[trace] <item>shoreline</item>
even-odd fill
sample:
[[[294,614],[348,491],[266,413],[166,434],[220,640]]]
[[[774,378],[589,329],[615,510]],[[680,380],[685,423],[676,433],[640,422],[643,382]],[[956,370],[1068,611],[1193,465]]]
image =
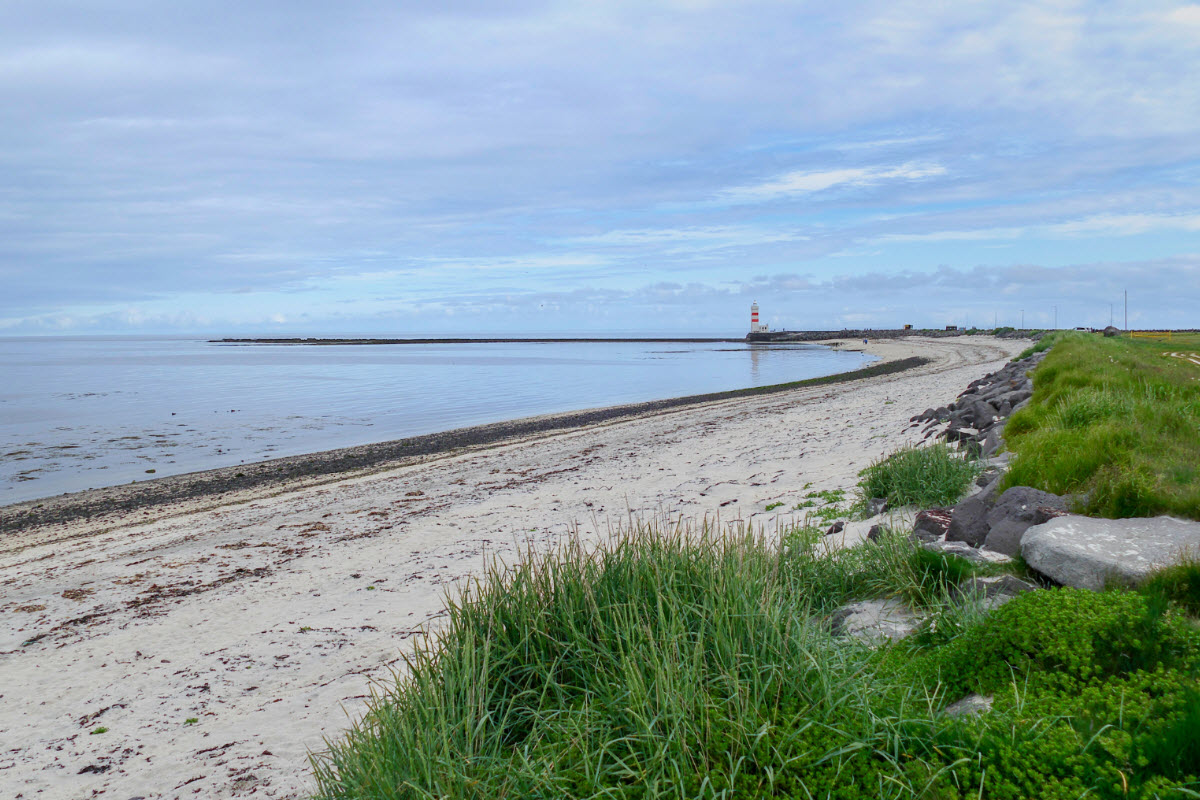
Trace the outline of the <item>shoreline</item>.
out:
[[[857,370],[785,383],[520,418],[402,438],[204,470],[50,496],[0,506],[0,535],[82,520],[111,517],[188,500],[215,498],[254,490],[269,489],[334,480],[365,472],[406,465],[427,458],[467,449],[491,446],[516,439],[555,433],[670,410],[740,398],[856,381],[905,371],[929,363],[918,355],[900,359],[883,359]]]
[[[922,441],[923,429],[909,419],[929,406],[947,404],[973,380],[998,369],[1028,343],[984,337],[872,343],[873,353],[893,362],[919,355],[930,362],[895,374],[689,405],[429,456],[409,463],[197,499],[0,536],[0,664],[10,689],[0,692],[0,773],[13,794],[64,799],[99,793],[150,798],[255,796],[300,799],[313,792],[308,756],[360,718],[372,693],[396,680],[412,640],[442,624],[445,602],[471,583],[487,563],[516,563],[525,553],[552,550],[568,539],[594,543],[634,520],[715,520],[717,526],[746,525],[769,535],[803,519],[803,501],[820,493],[851,492],[861,468],[897,448]]]

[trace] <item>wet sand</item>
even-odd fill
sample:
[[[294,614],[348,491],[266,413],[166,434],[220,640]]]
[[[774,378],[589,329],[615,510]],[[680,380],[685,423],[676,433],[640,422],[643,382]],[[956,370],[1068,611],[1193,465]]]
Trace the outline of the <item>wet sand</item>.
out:
[[[953,399],[970,381],[996,369],[1028,343],[980,337],[927,340],[917,338],[873,343],[866,348],[890,363],[917,356],[930,361],[892,375],[654,408],[564,425],[549,425],[398,460],[386,458],[353,467],[207,491],[196,480],[222,480],[208,472],[189,477],[193,487],[159,501],[125,497],[125,505],[92,505],[90,513],[51,514],[7,528],[0,547],[0,783],[4,796],[75,798],[101,791],[111,797],[303,797],[313,789],[306,756],[360,714],[373,681],[388,681],[408,640],[440,617],[444,595],[495,555],[511,561],[524,546],[546,547],[568,534],[595,540],[631,516],[713,517],[774,528],[807,491],[851,487],[867,462],[921,436],[908,417]]]

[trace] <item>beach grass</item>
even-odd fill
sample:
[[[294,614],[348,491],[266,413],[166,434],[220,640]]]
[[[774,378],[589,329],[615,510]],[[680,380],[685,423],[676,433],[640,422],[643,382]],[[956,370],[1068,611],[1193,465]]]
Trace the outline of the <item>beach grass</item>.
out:
[[[1005,479],[1005,486],[1025,485],[1075,497],[1075,509],[1087,514],[1113,518],[1170,514],[1200,520],[1200,365],[1171,355],[1175,348],[1156,340],[1102,337],[1080,333],[1066,333],[1048,337],[1052,349],[1033,373],[1034,393],[1031,404],[1013,415],[1005,428],[1006,446],[1018,456]]]
[[[891,506],[912,506],[927,507],[952,505],[962,497],[981,472],[981,462],[954,451],[946,444],[938,443],[930,446],[916,446],[903,448],[871,464],[861,472],[857,490],[856,507],[862,510],[872,498],[886,498]]]
[[[1029,593],[988,615],[976,597],[958,597],[953,585],[971,570],[914,557],[917,547],[899,534],[843,550],[828,550],[817,532],[798,528],[774,540],[744,529],[640,525],[591,550],[574,541],[554,553],[532,554],[513,569],[496,565],[459,599],[449,601],[444,627],[417,647],[393,685],[376,692],[366,716],[313,760],[319,798],[777,798],[1155,797],[1175,786],[1194,786],[1200,767],[1188,738],[1197,719],[1195,676],[1200,664],[1200,633],[1166,605],[1158,607],[1134,592],[1091,593],[1062,590]],[[922,598],[927,619],[919,635],[882,648],[830,635],[827,614],[848,599],[899,595]],[[948,716],[944,706],[973,690],[996,695],[992,712],[981,718]],[[1154,745],[1163,738],[1181,745],[1173,751]]]

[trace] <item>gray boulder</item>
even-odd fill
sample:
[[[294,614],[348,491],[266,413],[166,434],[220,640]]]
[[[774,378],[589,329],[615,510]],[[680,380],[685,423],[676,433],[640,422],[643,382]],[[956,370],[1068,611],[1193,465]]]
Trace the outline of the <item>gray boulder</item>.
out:
[[[926,543],[921,545],[927,549],[945,554],[958,556],[979,564],[1007,564],[1013,562],[1012,558],[1004,554],[973,547],[963,542],[949,541]]]
[[[1011,575],[1001,575],[997,576],[975,577],[968,579],[958,586],[959,593],[965,595],[977,595],[989,598],[1004,596],[1014,597],[1020,594],[1037,589],[1035,585]]]
[[[1021,540],[1020,551],[1029,566],[1061,584],[1099,591],[1111,582],[1134,585],[1145,579],[1152,571],[1178,562],[1183,554],[1200,552],[1200,522],[1164,517],[1113,520],[1067,515],[1030,527]]]
[[[1001,449],[1004,445],[1002,434],[1004,426],[1003,423],[999,423],[988,430],[985,438],[982,444],[982,452],[984,456],[991,456]]]
[[[877,642],[901,639],[915,632],[919,623],[918,618],[906,607],[897,600],[888,599],[859,601],[842,607],[833,613],[831,620],[831,627],[834,635],[851,637],[868,642]]]
[[[877,516],[889,510],[890,504],[886,498],[870,498],[866,504],[866,516]]]
[[[1115,337],[1120,335],[1121,330],[1111,325],[1104,328],[1103,333],[1104,337]]]
[[[984,696],[977,694],[971,694],[946,707],[943,712],[946,716],[953,717],[981,715],[991,710],[994,699],[990,696]]]
[[[983,545],[991,550],[1013,556],[1020,552],[1021,538],[1029,527],[1046,522],[1053,518],[1067,514],[1065,498],[1050,493],[1028,487],[1017,486],[1006,490],[987,513],[986,518],[989,529]]]

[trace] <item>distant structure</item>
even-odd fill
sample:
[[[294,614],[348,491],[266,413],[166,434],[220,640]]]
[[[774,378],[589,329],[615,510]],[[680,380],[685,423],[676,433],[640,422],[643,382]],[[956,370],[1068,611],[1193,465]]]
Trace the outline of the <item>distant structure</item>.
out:
[[[760,324],[759,319],[759,306],[755,301],[751,307],[751,317],[750,334],[761,333],[765,333],[769,331],[769,327],[765,324]]]

